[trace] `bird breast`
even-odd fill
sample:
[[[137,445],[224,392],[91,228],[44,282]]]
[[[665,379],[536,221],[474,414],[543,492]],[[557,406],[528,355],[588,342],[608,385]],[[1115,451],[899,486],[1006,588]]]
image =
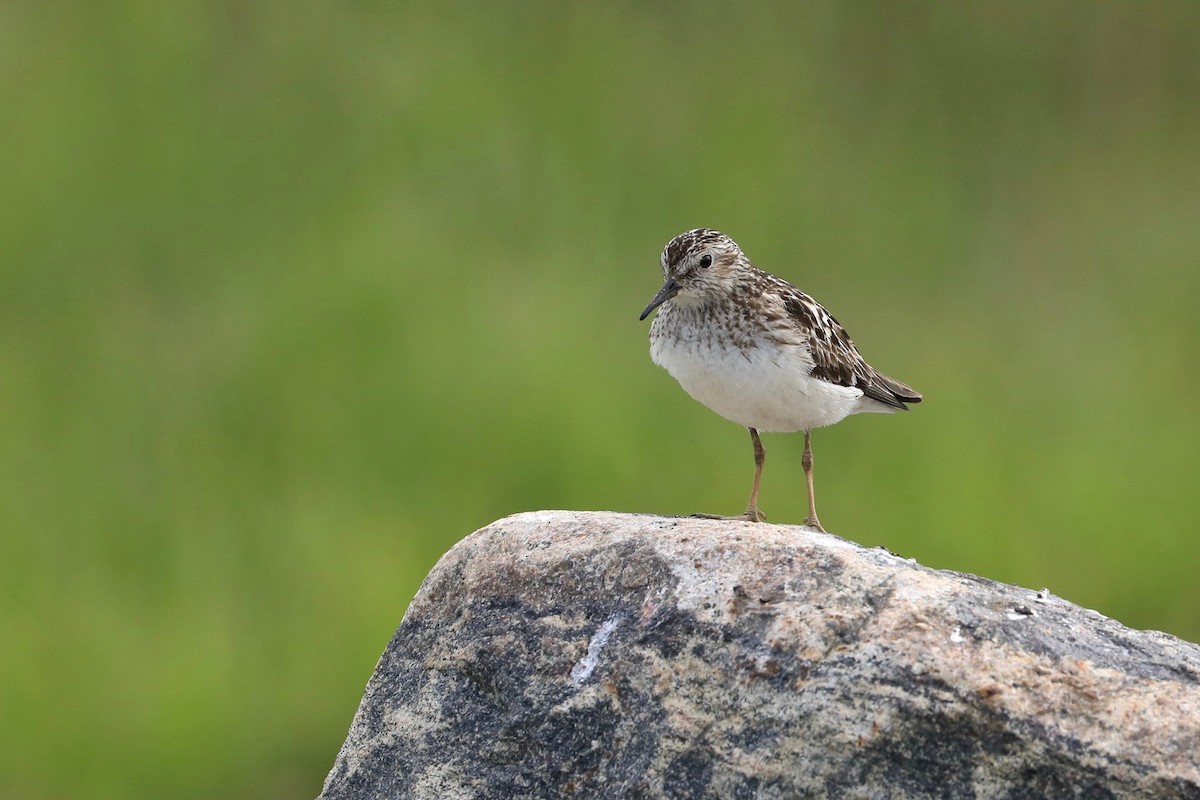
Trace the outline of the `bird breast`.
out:
[[[840,386],[811,376],[814,364],[809,348],[800,340],[782,343],[767,332],[708,325],[691,327],[670,313],[659,314],[651,328],[651,355],[654,362],[668,371],[692,397],[720,415],[743,426],[769,432],[792,432],[831,425],[860,410],[863,393],[857,388]]]

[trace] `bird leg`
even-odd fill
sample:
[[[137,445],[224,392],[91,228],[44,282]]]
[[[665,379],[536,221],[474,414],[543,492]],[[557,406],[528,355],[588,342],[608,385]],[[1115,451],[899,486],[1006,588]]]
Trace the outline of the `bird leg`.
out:
[[[696,514],[690,515],[697,518],[731,520],[739,520],[755,522],[766,522],[766,516],[758,507],[758,498],[762,471],[765,460],[765,452],[757,431],[753,428],[749,428],[754,450],[755,466],[755,472],[751,496],[747,509],[743,514],[735,516],[723,516],[707,514]]]
[[[746,510],[743,516],[751,521],[762,522],[766,521],[766,516],[758,509],[758,500],[762,470],[765,462],[765,451],[762,445],[757,431],[753,428],[748,428],[752,440],[755,460],[755,471],[751,496]]]
[[[810,431],[805,429],[805,444],[802,459],[802,465],[805,473],[807,488],[809,512],[807,517],[803,524],[808,527],[824,532],[816,513],[813,480],[813,459],[810,440]]]

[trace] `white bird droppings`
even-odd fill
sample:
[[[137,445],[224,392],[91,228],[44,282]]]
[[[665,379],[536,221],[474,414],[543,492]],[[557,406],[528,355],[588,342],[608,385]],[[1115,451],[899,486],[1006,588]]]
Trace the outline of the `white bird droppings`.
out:
[[[623,619],[623,615],[614,615],[604,622],[593,635],[589,643],[587,654],[574,665],[571,671],[571,680],[577,687],[588,679],[594,670],[598,663],[601,652],[613,632]]]

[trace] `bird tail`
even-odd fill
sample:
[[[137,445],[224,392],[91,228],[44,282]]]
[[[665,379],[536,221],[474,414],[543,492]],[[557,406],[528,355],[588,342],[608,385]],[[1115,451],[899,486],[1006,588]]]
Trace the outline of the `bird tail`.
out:
[[[876,371],[873,375],[869,385],[863,389],[866,396],[899,410],[907,410],[907,404],[914,404],[922,401],[922,395],[905,384]]]

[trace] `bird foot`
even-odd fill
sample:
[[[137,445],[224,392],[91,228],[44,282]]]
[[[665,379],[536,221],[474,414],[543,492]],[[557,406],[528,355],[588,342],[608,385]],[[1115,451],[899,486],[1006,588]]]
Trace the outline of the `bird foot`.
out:
[[[818,518],[817,518],[815,514],[808,516],[802,524],[806,527],[808,527],[820,532],[826,532],[822,526]]]
[[[734,521],[762,522],[766,522],[766,515],[757,508],[749,508],[740,515],[731,516],[715,515],[711,514],[697,513],[689,515],[693,518]]]

